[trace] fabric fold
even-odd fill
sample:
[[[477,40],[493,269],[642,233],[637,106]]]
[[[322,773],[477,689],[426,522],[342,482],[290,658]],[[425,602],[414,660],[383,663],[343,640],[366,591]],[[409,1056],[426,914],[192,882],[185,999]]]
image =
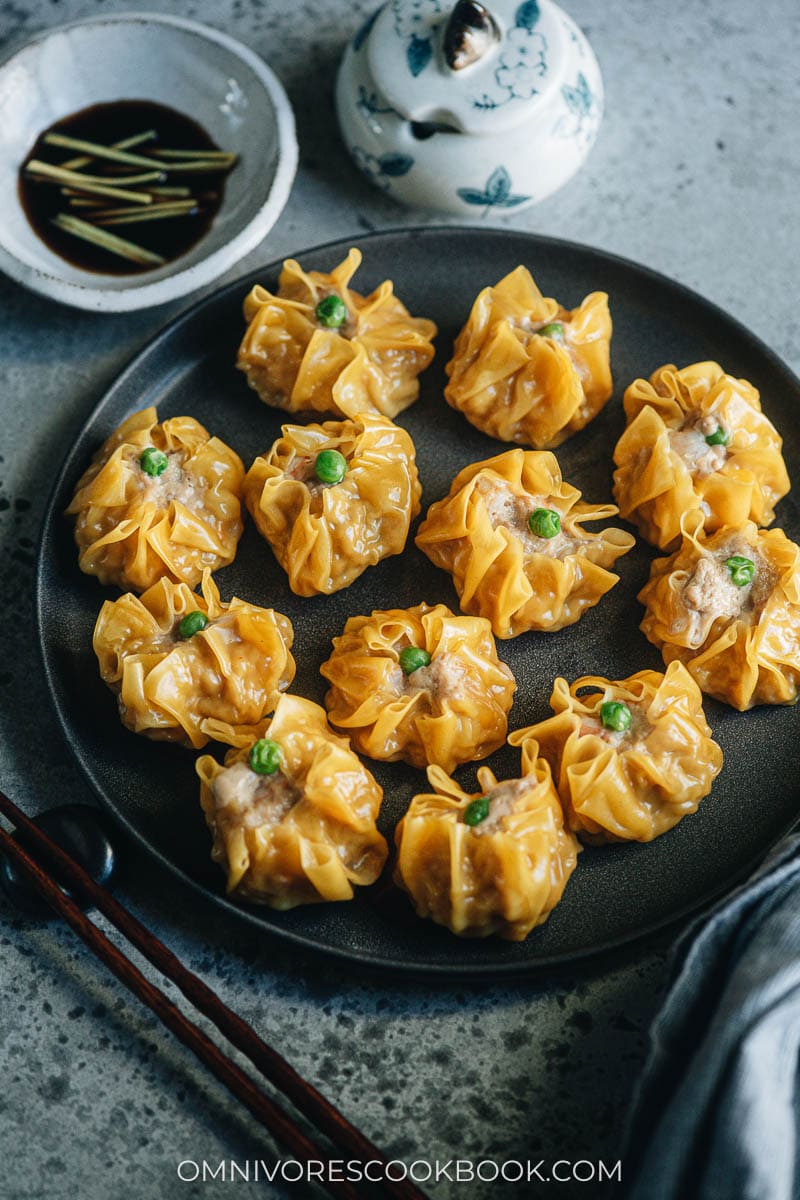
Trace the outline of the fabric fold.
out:
[[[669,992],[652,1028],[650,1053],[627,1122],[625,1162],[627,1200],[687,1200],[793,1200],[797,1193],[797,1139],[800,1114],[797,1081],[798,1047],[800,1040],[800,834],[785,839],[742,887],[688,929],[673,951]]]

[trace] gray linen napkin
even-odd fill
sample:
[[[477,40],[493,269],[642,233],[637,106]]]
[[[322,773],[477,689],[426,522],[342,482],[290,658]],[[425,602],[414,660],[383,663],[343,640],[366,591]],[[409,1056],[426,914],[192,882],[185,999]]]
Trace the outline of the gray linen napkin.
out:
[[[637,1090],[629,1119],[623,1165],[626,1200],[796,1200],[800,1197],[798,1053],[800,1038],[800,835],[792,835],[779,844],[748,882],[686,931],[674,948],[669,992],[652,1029],[650,1054]]]

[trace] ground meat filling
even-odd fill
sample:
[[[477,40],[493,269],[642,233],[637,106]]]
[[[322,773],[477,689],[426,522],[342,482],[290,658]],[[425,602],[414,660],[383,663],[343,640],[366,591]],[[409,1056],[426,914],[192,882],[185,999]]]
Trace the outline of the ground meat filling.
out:
[[[195,510],[203,505],[206,491],[191,474],[184,469],[185,455],[182,451],[167,453],[168,467],[158,476],[151,476],[142,470],[137,459],[136,464],[143,501],[151,502],[159,509],[167,509],[173,501],[178,502],[188,509]]]
[[[480,478],[475,488],[481,496],[493,529],[505,528],[520,542],[526,555],[541,554],[557,558],[563,558],[575,552],[581,546],[581,540],[566,534],[562,530],[553,538],[544,538],[536,535],[530,530],[528,519],[535,509],[552,507],[548,497],[526,495],[518,496],[509,487],[498,480]]]
[[[284,473],[286,477],[304,483],[312,495],[319,494],[331,485],[325,484],[316,477],[314,470],[315,458],[311,456],[296,456],[292,460]]]
[[[545,326],[556,322],[563,325],[563,322],[557,320],[557,318],[551,318],[547,320],[534,320],[528,316],[523,316],[519,317],[509,317],[508,320],[513,329],[527,335],[536,334]]]
[[[576,348],[572,340],[572,330],[570,324],[565,320],[557,316],[546,320],[533,320],[527,316],[507,319],[515,333],[522,335],[519,340],[527,344],[532,336],[536,336],[543,327],[556,323],[562,325],[564,332],[563,338],[559,337],[552,339],[567,352],[582,381],[588,376],[589,372],[587,366],[576,352]]]
[[[339,485],[334,483],[326,483],[319,480],[315,473],[315,467],[316,455],[312,456],[295,456],[291,461],[284,472],[286,478],[297,480],[304,483],[312,497],[317,497],[330,488]]]
[[[215,778],[213,788],[217,819],[234,825],[255,828],[278,825],[301,797],[301,791],[280,770],[271,775],[262,775],[252,771],[247,762],[239,761],[222,770]]]
[[[496,833],[502,829],[505,817],[514,812],[517,800],[532,787],[530,780],[521,779],[503,782],[484,795],[489,801],[489,814],[484,820],[471,827],[474,834],[478,836]]]
[[[706,640],[715,619],[742,620],[752,624],[756,623],[775,585],[776,577],[770,565],[741,535],[737,535],[711,553],[702,556],[684,584],[682,594],[687,620],[674,622],[671,632],[678,633],[688,629],[690,646],[698,647]],[[755,570],[752,582],[741,587],[735,584],[725,563],[732,556],[742,556],[754,562]]]
[[[669,431],[670,447],[683,461],[693,478],[703,478],[722,469],[728,457],[728,448],[724,445],[709,445],[705,439],[723,427],[713,414],[690,414],[681,429]]]
[[[442,653],[434,657],[428,666],[418,668],[407,676],[399,669],[402,676],[401,688],[408,694],[415,695],[424,692],[429,692],[432,704],[438,705],[452,696],[460,693],[464,678],[464,667],[455,654]]]
[[[579,736],[594,735],[613,747],[619,752],[630,751],[641,751],[645,749],[647,739],[653,728],[644,710],[639,706],[626,702],[631,714],[631,723],[628,729],[620,731],[611,730],[604,726],[599,716],[584,716],[579,731]]]

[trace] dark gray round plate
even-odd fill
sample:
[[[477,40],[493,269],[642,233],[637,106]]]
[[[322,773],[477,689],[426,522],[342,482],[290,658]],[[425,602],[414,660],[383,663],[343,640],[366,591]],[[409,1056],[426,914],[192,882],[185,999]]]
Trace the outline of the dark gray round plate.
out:
[[[800,797],[800,746],[796,708],[762,708],[744,715],[708,700],[706,712],[725,754],[725,769],[698,812],[652,844],[586,849],[555,913],[523,943],[461,940],[414,916],[406,899],[384,879],[349,903],[304,907],[285,914],[232,902],[224,894],[222,873],[209,861],[209,838],[199,809],[193,752],[137,737],[120,726],[113,697],[99,679],[90,639],[97,611],[110,592],[79,572],[70,526],[62,513],[95,447],[131,412],[155,403],[161,416],[192,414],[237,450],[247,465],[275,439],[285,415],[260,403],[233,365],[242,330],[241,301],[253,282],[274,286],[280,265],[273,263],[206,299],[170,324],[140,353],[99,403],[66,459],[46,515],[38,574],[38,620],[46,672],[66,738],[99,797],[125,827],[173,871],[238,916],[293,941],[357,961],[411,971],[492,975],[565,962],[633,939],[695,909],[731,885],[795,821]],[[434,365],[422,376],[421,399],[399,419],[415,440],[426,505],[444,494],[459,468],[505,448],[479,433],[443,401],[444,365],[477,292],[523,262],[546,293],[573,307],[592,289],[608,291],[613,317],[614,396],[598,419],[557,451],[565,475],[593,503],[610,499],[613,447],[624,425],[620,396],[629,382],[665,363],[714,359],[760,388],[764,407],[784,436],[790,476],[800,478],[800,383],[775,355],[738,323],[696,294],[638,265],[586,247],[517,232],[460,228],[421,228],[341,241],[300,255],[304,266],[328,270],[357,242],[365,258],[356,286],[366,292],[388,276],[413,313],[432,317],[440,328]],[[441,601],[458,608],[448,575],[433,568],[410,539],[406,552],[369,570],[349,588],[331,597],[295,598],[269,548],[248,522],[235,563],[217,576],[224,599],[236,594],[289,615],[294,625],[298,671],[293,690],[321,703],[325,685],[318,671],[348,616],[379,608]],[[619,563],[621,583],[577,625],[555,634],[526,635],[497,645],[519,683],[509,727],[516,729],[548,714],[553,677],[595,673],[617,678],[646,667],[661,668],[661,657],[638,630],[642,612],[635,595],[646,579],[653,552],[642,543]],[[425,788],[425,775],[404,765],[369,763],[386,792],[380,826],[389,841],[413,793]],[[797,501],[789,497],[779,507],[778,522],[794,540],[800,535]],[[506,748],[489,760],[500,779],[518,772],[519,754]],[[466,787],[474,786],[474,765],[458,772]]]

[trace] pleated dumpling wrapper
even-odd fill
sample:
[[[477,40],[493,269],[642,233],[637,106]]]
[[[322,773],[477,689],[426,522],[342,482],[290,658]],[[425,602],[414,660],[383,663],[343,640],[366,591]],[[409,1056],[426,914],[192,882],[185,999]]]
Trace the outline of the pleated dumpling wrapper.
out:
[[[703,711],[701,692],[687,670],[678,662],[670,664],[665,674],[646,669],[618,682],[595,676],[580,677],[570,686],[564,678],[556,678],[550,703],[554,716],[511,734],[508,742],[523,749],[523,773],[541,755],[549,762],[569,827],[588,842],[627,841],[648,842],[675,826],[683,817],[695,811],[722,768],[722,751],[713,739]]]
[[[127,418],[102,446],[78,484],[67,513],[76,517],[75,533],[81,571],[98,577],[101,583],[144,592],[162,578],[195,586],[206,569],[217,570],[233,561],[242,529],[240,497],[245,468],[237,454],[191,417],[175,417],[159,423],[156,410],[152,406]]]
[[[201,756],[195,766],[201,781],[201,804],[213,838],[212,857],[227,873],[227,893],[283,911],[301,904],[352,899],[354,886],[373,884],[380,874],[387,857],[387,843],[376,827],[383,791],[343,738],[331,731],[322,708],[306,699],[286,694],[279,699],[272,719],[255,736],[243,736],[226,755],[224,767],[211,756]]]
[[[139,597],[129,593],[102,606],[95,628],[93,643],[103,681],[117,694],[121,720],[127,728],[153,738],[180,742],[198,749],[213,739],[231,744],[235,736],[252,728],[274,709],[280,695],[295,678],[295,662],[290,652],[294,633],[289,619],[273,610],[261,608],[236,598],[224,604],[208,571],[202,581],[202,595],[192,592],[187,585],[162,579]]]
[[[800,548],[780,530],[760,530],[751,522],[738,529],[722,528],[706,539],[701,535],[699,515],[694,529],[687,520],[681,548],[671,556],[654,560],[650,579],[638,596],[647,609],[641,627],[648,639],[662,651],[665,662],[681,661],[704,692],[742,711],[759,704],[791,704],[797,702],[800,686]]]
[[[600,411],[613,393],[610,366],[611,320],[606,292],[590,293],[576,310],[566,310],[555,300],[542,295],[525,266],[519,266],[493,287],[484,288],[475,300],[469,319],[456,340],[453,357],[446,368],[449,381],[444,392],[449,405],[463,413],[477,429],[502,441],[521,443],[540,449],[552,449],[586,426]]]
[[[257,458],[245,477],[244,498],[261,534],[269,543],[297,595],[329,594],[348,586],[368,567],[404,549],[412,519],[419,513],[421,491],[411,436],[386,418],[363,414],[354,420],[300,426],[286,425],[267,455]]]
[[[781,450],[783,442],[768,418],[762,413],[758,391],[748,381],[727,375],[718,363],[700,362],[679,370],[673,365],[662,366],[648,380],[638,379],[627,388],[624,398],[627,426],[614,451],[614,492],[622,517],[636,524],[647,541],[665,550],[675,549],[680,540],[683,514],[699,511],[707,534],[727,525],[740,526],[749,520],[766,527],[774,520],[774,505],[791,489]]]
[[[396,883],[409,894],[418,915],[445,926],[461,937],[484,937],[494,934],[513,941],[523,940],[535,926],[543,923],[560,899],[574,867],[580,847],[574,836],[564,828],[563,813],[548,764],[539,758],[524,778],[498,782],[489,767],[478,768],[479,794],[466,794],[440,767],[428,767],[428,780],[434,792],[415,796],[395,832],[397,848]]]
[[[366,298],[350,288],[350,280],[363,260],[359,249],[351,249],[346,259],[330,273],[304,271],[294,259],[285,261],[276,295],[257,284],[244,301],[244,316],[248,325],[236,362],[262,401],[290,412],[313,411],[353,417],[363,413],[378,413],[392,418],[416,401],[419,391],[418,376],[435,356],[432,341],[438,331],[431,320],[411,316],[387,279]]]
[[[458,764],[486,757],[504,742],[516,685],[510,669],[499,660],[488,620],[454,615],[445,605],[422,604],[413,608],[381,611],[348,619],[342,635],[333,639],[333,653],[320,671],[331,685],[325,701],[332,725],[347,731],[357,751],[378,760],[403,760],[420,769],[434,763],[451,772]]]
[[[435,565],[451,573],[462,610],[488,619],[496,636],[505,640],[531,630],[558,630],[577,621],[587,609],[595,605],[620,579],[610,568],[636,544],[632,535],[613,526],[592,534],[583,528],[584,522],[607,519],[618,513],[615,505],[592,505],[581,501],[580,491],[563,481],[557,459],[551,452],[514,449],[491,459],[469,465],[457,475],[446,498],[432,504],[417,533],[416,543]]]

